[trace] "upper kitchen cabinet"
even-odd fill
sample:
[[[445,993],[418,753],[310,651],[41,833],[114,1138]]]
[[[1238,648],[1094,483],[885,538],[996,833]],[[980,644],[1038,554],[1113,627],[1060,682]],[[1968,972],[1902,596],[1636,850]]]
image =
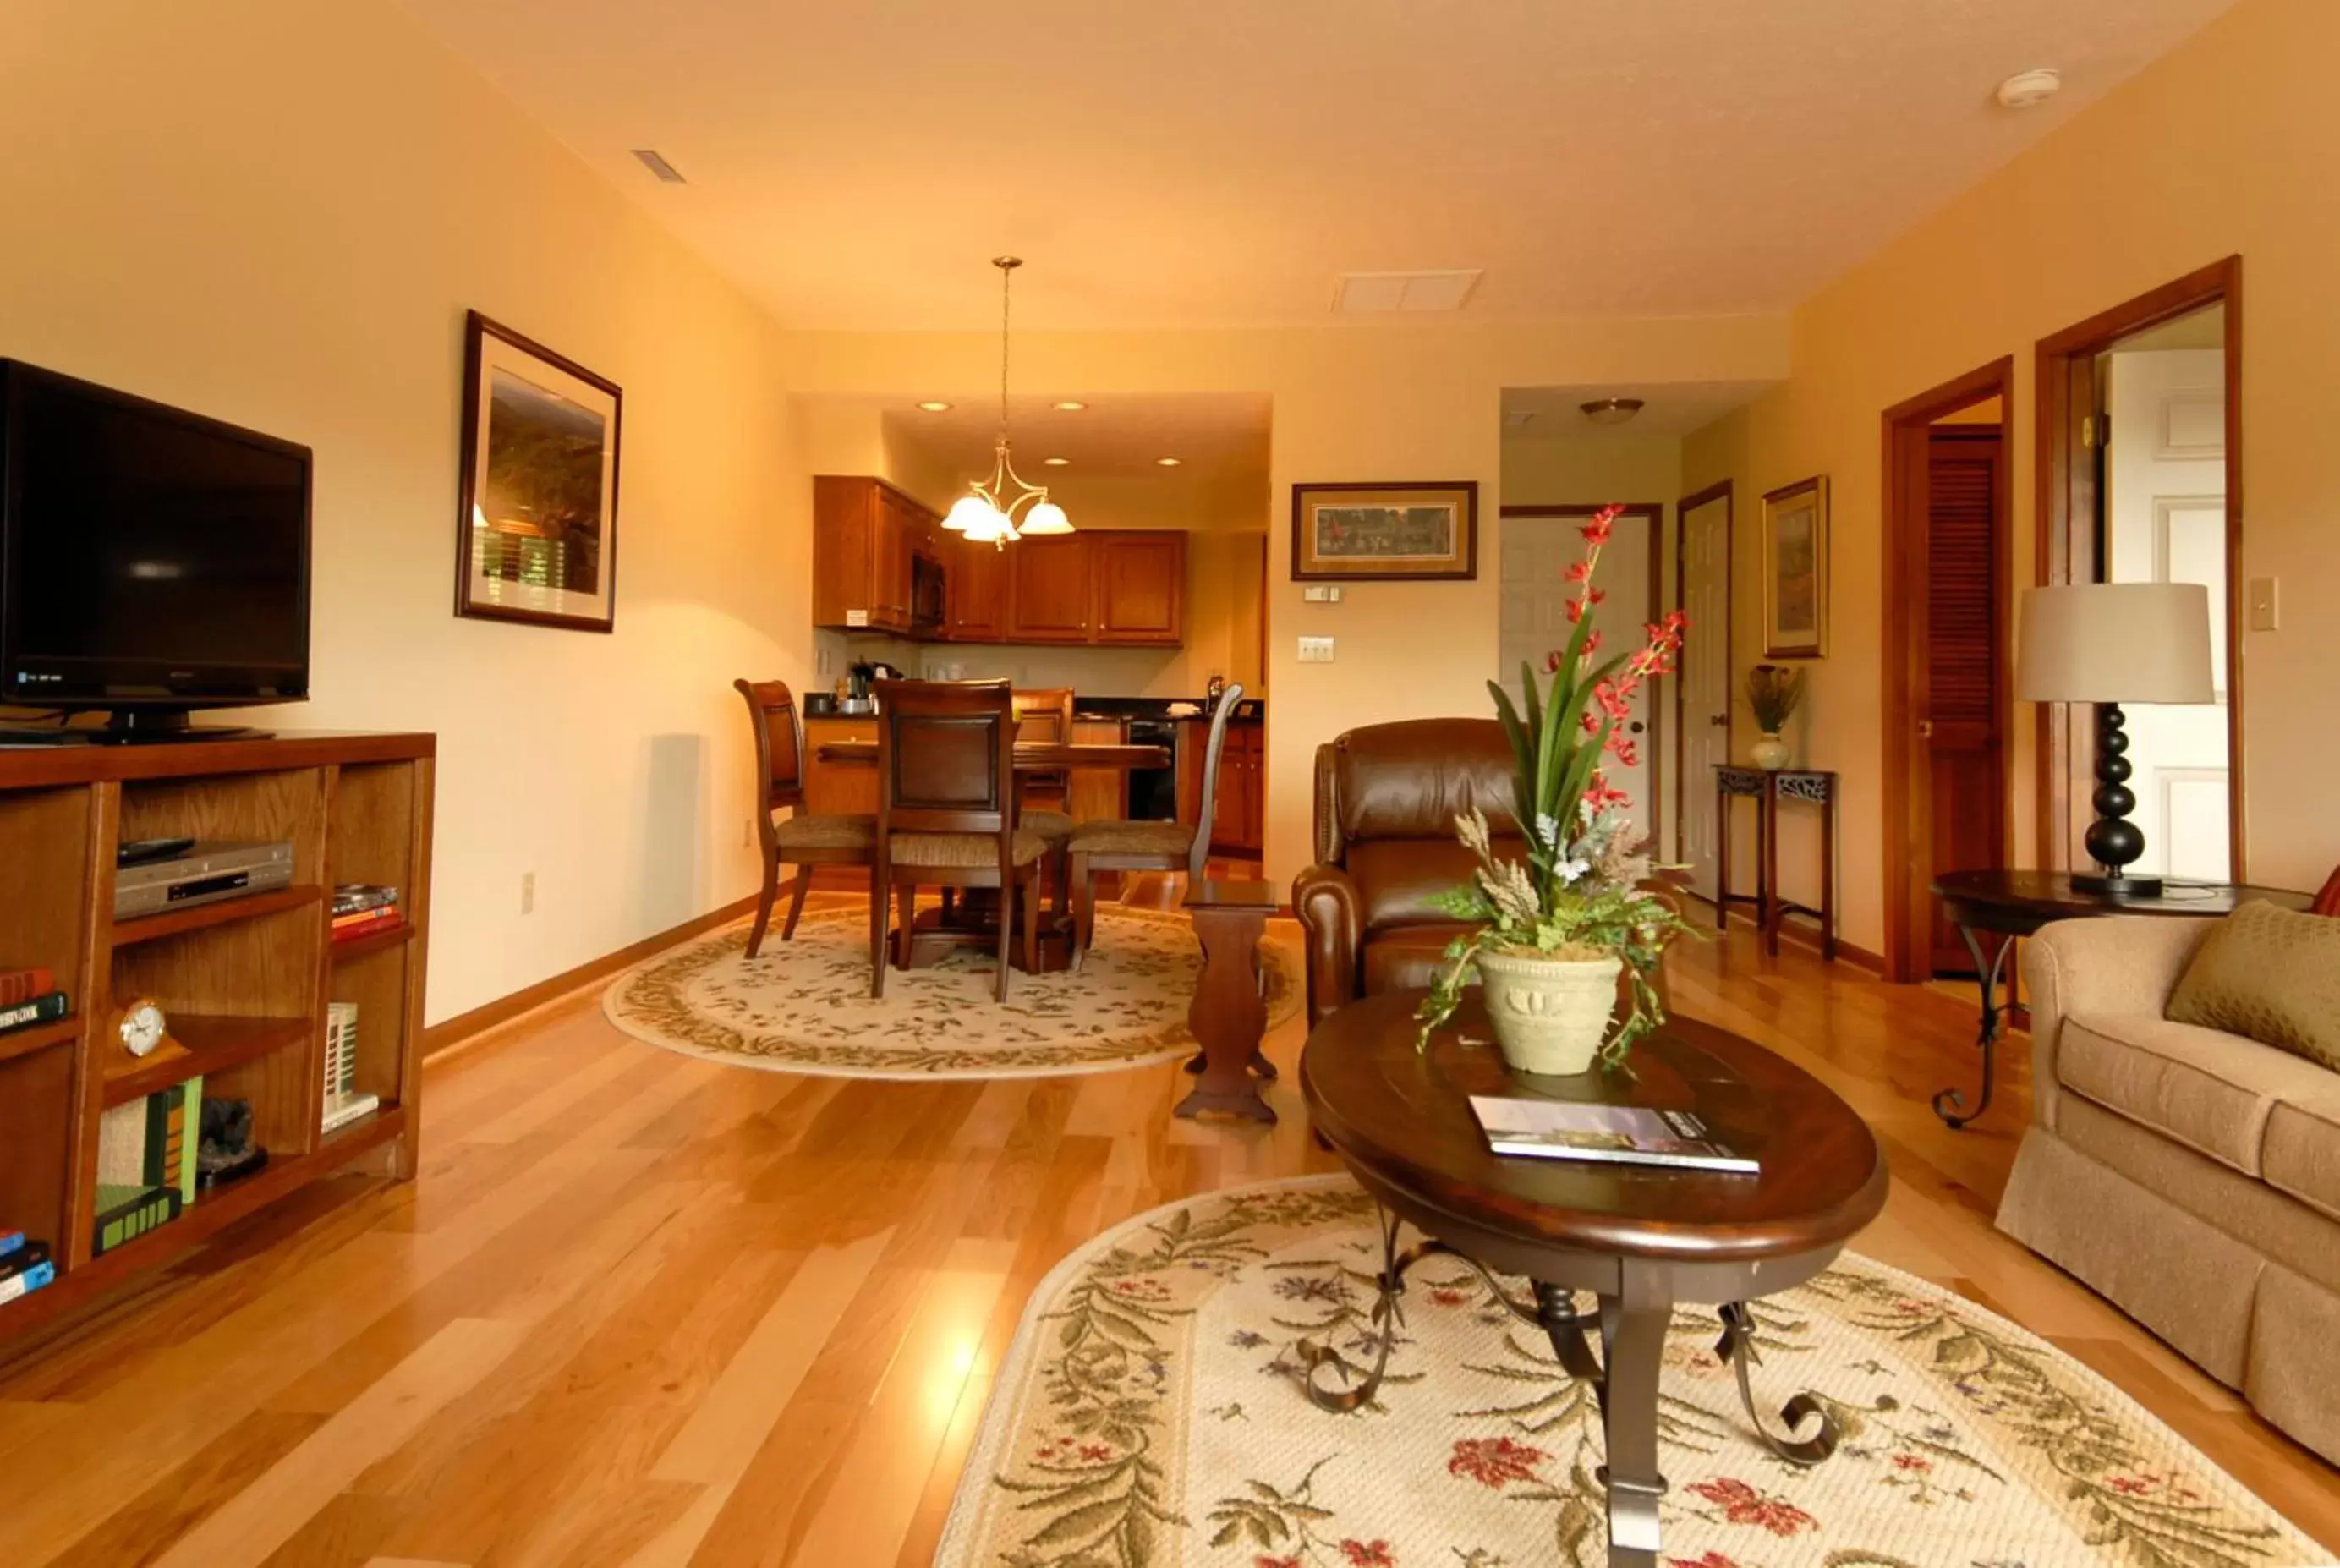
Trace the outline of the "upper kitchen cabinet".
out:
[[[1095,640],[1100,643],[1176,646],[1183,641],[1185,590],[1186,575],[1186,536],[1181,531],[1128,531],[1093,535],[1091,567],[1095,588]]]
[[[1008,582],[1007,641],[1036,643],[1086,643],[1093,641],[1093,534],[1077,534],[1018,540],[1006,548]]]
[[[952,533],[941,554],[947,575],[947,610],[946,634],[953,641],[997,643],[1006,640],[1008,561],[1003,548],[994,543],[970,541]]]
[[[828,628],[867,628],[901,632],[941,630],[943,574],[938,564],[938,519],[931,511],[881,481],[863,476],[815,476],[814,623]]]

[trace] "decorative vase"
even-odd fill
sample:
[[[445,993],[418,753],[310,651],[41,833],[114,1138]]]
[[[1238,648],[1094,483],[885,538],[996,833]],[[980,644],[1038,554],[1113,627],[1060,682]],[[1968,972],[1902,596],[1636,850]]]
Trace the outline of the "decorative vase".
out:
[[[1482,949],[1473,959],[1482,979],[1485,1011],[1504,1062],[1516,1071],[1542,1076],[1577,1075],[1591,1069],[1610,1033],[1622,960],[1615,956],[1591,959],[1571,959]]]
[[[1777,770],[1786,767],[1791,755],[1790,748],[1779,733],[1766,730],[1751,748],[1752,759],[1760,767],[1768,770]]]

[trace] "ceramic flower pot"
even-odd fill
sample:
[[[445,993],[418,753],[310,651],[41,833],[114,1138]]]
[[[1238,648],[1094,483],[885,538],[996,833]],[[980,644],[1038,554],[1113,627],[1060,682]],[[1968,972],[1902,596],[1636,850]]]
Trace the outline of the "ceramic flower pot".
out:
[[[1578,1074],[1591,1069],[1610,1034],[1622,963],[1621,958],[1570,959],[1482,950],[1473,959],[1482,983],[1484,1007],[1501,1054],[1508,1067],[1523,1073],[1550,1076]]]
[[[1791,755],[1789,746],[1777,732],[1764,732],[1751,748],[1752,759],[1758,766],[1768,770],[1776,770],[1786,767]]]

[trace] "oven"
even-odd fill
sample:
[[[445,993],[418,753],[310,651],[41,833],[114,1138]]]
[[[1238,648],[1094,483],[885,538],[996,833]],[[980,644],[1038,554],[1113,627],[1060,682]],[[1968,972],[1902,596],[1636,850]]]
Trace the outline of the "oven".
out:
[[[1167,719],[1132,719],[1126,726],[1127,744],[1162,747],[1171,757],[1167,765],[1158,768],[1132,769],[1128,776],[1128,815],[1132,819],[1173,821],[1178,819],[1176,750],[1178,724]]]

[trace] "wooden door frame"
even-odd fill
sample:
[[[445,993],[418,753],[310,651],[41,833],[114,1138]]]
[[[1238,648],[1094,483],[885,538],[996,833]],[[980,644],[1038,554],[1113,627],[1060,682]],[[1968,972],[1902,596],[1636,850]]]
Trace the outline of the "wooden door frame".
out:
[[[2084,445],[2080,422],[2094,411],[2094,361],[2125,337],[2215,304],[2224,303],[2226,541],[2227,572],[2226,637],[2230,881],[2247,881],[2245,791],[2243,635],[2246,591],[2243,571],[2242,258],[2238,253],[2216,262],[2038,341],[2036,346],[2038,581],[2044,584],[2094,581],[2098,571],[2094,464],[2076,461]],[[2046,868],[2067,871],[2076,864],[2072,780],[2093,767],[2093,733],[2087,724],[2073,722],[2073,705],[2037,705],[2036,764],[2038,858]],[[2081,376],[2090,377],[2086,407],[2075,393]]]
[[[1928,429],[1947,415],[1997,397],[1999,401],[2000,456],[1995,486],[1992,575],[1998,625],[1994,660],[1994,705],[1999,723],[2002,801],[2000,858],[2010,859],[2013,799],[2012,600],[2014,357],[2011,353],[1895,404],[1881,417],[1884,648],[1880,690],[1883,759],[1884,971],[1887,980],[1908,984],[1926,978],[1915,959],[1921,937],[1930,927],[1931,888],[1919,885],[1911,869],[1920,854],[1931,856],[1931,843],[1919,843],[1912,805],[1911,774],[1917,759],[1914,710],[1924,685],[1923,649],[1911,633],[1911,602],[1925,588],[1927,563],[1916,556],[1925,495],[1904,487],[1899,450],[1902,433]]]
[[[1735,759],[1736,701],[1731,673],[1735,660],[1735,499],[1733,481],[1726,478],[1681,498],[1675,504],[1672,535],[1675,568],[1675,608],[1686,610],[1686,518],[1690,512],[1719,500],[1723,505],[1725,524],[1722,581],[1724,617],[1722,638],[1725,653],[1725,760]],[[1688,803],[1686,684],[1678,671],[1674,684],[1675,733],[1686,757],[1676,771],[1675,789],[1674,860],[1687,860],[1686,834]]]
[[[1650,524],[1647,593],[1653,619],[1663,616],[1663,564],[1667,513],[1664,502],[1631,502],[1622,503],[1502,505],[1498,510],[1499,520],[1585,520],[1610,504],[1619,504],[1625,516],[1647,515]],[[1665,786],[1663,724],[1652,721],[1645,735],[1650,769],[1652,812],[1662,800]],[[1646,824],[1652,843],[1659,839],[1657,823],[1653,820]],[[1498,554],[1497,570],[1499,591],[1501,567]]]

